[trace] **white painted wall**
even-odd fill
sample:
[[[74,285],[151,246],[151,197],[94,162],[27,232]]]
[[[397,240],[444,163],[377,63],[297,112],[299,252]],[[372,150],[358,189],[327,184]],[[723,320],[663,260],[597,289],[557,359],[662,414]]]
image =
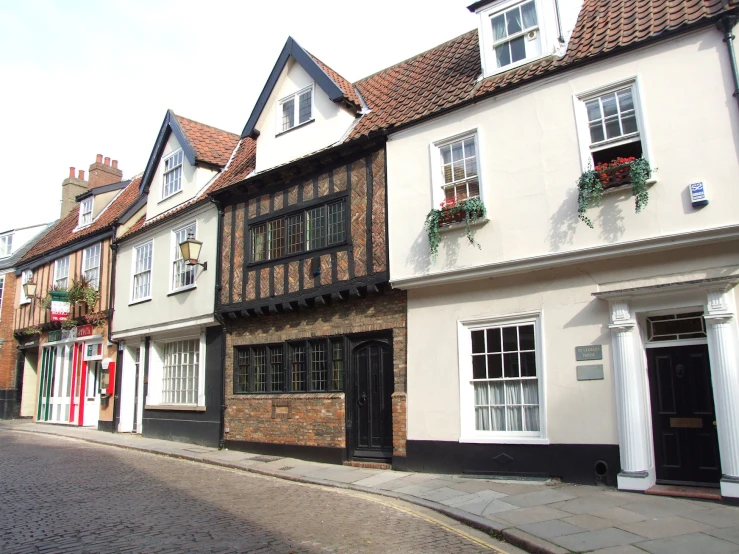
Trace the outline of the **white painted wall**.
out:
[[[318,86],[314,86],[313,103],[313,114],[314,121],[275,136],[282,131],[277,126],[278,101],[310,85],[314,81],[296,61],[291,57],[283,70],[265,107],[257,122],[256,128],[260,133],[257,142],[256,171],[260,172],[312,153],[331,145],[342,139],[355,121],[355,117],[348,109],[333,102]]]
[[[173,132],[167,142],[150,186],[147,208],[147,220],[157,216],[193,198],[216,176],[218,172],[205,168],[192,166],[184,156],[183,158],[182,183],[181,191],[162,200],[164,164],[163,160],[170,154],[182,147]]]
[[[182,215],[120,244],[117,262],[114,334],[117,337],[133,330],[140,330],[142,336],[163,325],[186,325],[194,319],[212,316],[214,307],[217,237],[217,209],[210,203],[206,203],[195,211]],[[200,258],[200,262],[207,262],[209,268],[204,271],[202,267],[197,267],[195,284],[197,288],[171,295],[172,271],[174,248],[172,230],[179,228],[192,221],[197,221],[197,239],[203,242]],[[153,239],[152,286],[152,300],[132,304],[132,258],[135,247]]]
[[[739,165],[737,161],[739,115],[732,91],[728,58],[721,33],[711,28],[566,73],[552,79],[477,104],[393,135],[387,145],[391,280],[542,255],[739,223]],[[582,171],[573,104],[573,95],[635,76],[639,82],[650,161],[658,170],[647,208],[640,214],[634,214],[634,200],[629,192],[606,195],[601,209],[590,208],[588,214],[596,226],[592,230],[577,220],[577,180]],[[468,244],[461,229],[444,233],[437,263],[431,263],[423,222],[429,210],[441,200],[432,196],[429,144],[472,129],[478,129],[483,196],[491,220],[477,231],[480,251]],[[708,186],[710,205],[701,209],[691,208],[687,185],[702,180]]]

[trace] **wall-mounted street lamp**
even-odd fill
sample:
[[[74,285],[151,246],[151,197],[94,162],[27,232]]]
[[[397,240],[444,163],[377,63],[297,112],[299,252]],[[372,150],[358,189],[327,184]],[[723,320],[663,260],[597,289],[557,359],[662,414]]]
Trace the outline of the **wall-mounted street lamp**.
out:
[[[37,286],[32,278],[22,286],[24,294],[27,299],[36,299],[36,292]]]
[[[188,233],[187,239],[179,244],[182,256],[186,264],[192,266],[199,265],[203,267],[203,270],[207,270],[207,262],[199,263],[198,261],[203,242],[195,239],[192,233]]]

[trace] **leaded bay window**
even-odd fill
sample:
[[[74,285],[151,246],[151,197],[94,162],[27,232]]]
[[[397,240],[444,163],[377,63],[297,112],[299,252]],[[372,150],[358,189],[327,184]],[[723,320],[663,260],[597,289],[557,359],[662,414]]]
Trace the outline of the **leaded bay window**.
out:
[[[346,240],[346,201],[342,200],[314,207],[302,212],[291,214],[265,222],[250,226],[250,262],[256,262],[270,260],[297,253],[316,250],[338,244]]]
[[[91,286],[96,289],[99,287],[100,265],[101,249],[101,244],[99,243],[84,249],[83,254],[82,272],[85,278]]]
[[[164,159],[164,168],[162,190],[162,200],[181,190],[182,182],[183,151],[180,149]]]
[[[539,24],[534,0],[530,0],[517,5],[505,11],[496,14],[491,17],[491,21],[493,33],[493,46],[497,67],[501,68],[541,54],[541,36],[539,30]]]
[[[512,432],[519,434],[539,435],[540,421],[539,378],[537,370],[537,349],[534,322],[522,324],[490,327],[471,331],[472,380],[474,391],[475,431]]]
[[[172,247],[174,256],[173,260],[172,279],[172,290],[176,290],[188,287],[193,286],[195,282],[195,271],[197,266],[188,265],[182,257],[180,244],[191,237],[196,239],[196,224],[192,223],[184,227],[173,232],[173,243]]]
[[[167,404],[197,404],[198,399],[200,339],[191,339],[166,343],[164,347],[164,353],[162,383],[162,403]]]
[[[439,146],[443,179],[442,189],[443,188],[445,200],[452,202],[455,198],[459,201],[479,196],[480,192],[477,161],[477,149],[474,135],[462,139]]]
[[[272,345],[264,345],[236,348],[234,363],[234,393],[295,392],[320,392],[343,391],[345,366],[344,341],[340,338],[294,341]]]
[[[590,142],[590,152],[594,166],[603,163],[607,163],[620,158],[641,158],[643,153],[642,140],[637,115],[634,88],[633,84],[607,92],[594,97],[583,99],[587,113],[589,138]]]
[[[134,270],[132,292],[132,300],[135,301],[145,299],[151,297],[151,276],[152,264],[153,242],[150,241],[134,249]]]
[[[55,260],[54,273],[54,288],[61,290],[66,290],[68,286],[69,270],[69,256],[64,256],[66,257]]]
[[[311,86],[287,97],[279,101],[279,112],[280,122],[278,128],[278,132],[284,132],[291,129],[296,126],[306,123],[312,119],[312,95],[313,89],[311,84]]]

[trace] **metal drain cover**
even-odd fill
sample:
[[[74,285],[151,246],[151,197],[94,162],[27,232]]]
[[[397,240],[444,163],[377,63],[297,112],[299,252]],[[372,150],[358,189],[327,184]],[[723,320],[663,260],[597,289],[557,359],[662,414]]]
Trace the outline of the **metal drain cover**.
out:
[[[255,456],[248,459],[256,461],[261,462],[271,462],[283,459],[282,457],[281,457],[261,455],[259,456]]]

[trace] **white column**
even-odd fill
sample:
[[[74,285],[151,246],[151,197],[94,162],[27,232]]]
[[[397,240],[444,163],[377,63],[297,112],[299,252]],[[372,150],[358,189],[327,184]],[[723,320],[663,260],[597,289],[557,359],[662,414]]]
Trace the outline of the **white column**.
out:
[[[655,473],[652,460],[651,435],[649,429],[651,420],[647,401],[647,376],[636,338],[637,327],[626,300],[613,300],[611,304],[611,322],[614,375],[618,424],[621,470],[617,477],[619,489],[632,490],[646,490],[655,484]]]
[[[737,357],[737,336],[735,306],[732,291],[723,288],[707,289],[707,305],[704,317],[706,322],[713,391],[722,471],[721,488],[722,496],[739,498],[739,361]]]

